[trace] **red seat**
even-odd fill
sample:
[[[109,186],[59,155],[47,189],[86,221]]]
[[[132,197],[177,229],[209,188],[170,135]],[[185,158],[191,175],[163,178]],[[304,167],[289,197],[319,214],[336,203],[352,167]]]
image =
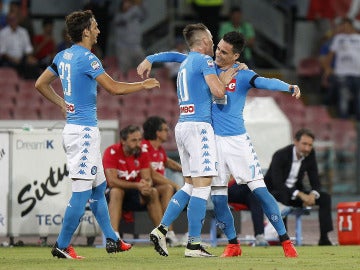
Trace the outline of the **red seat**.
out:
[[[3,120],[8,120],[13,118],[12,114],[13,114],[11,109],[7,108],[5,108],[1,106],[0,109],[0,119]]]
[[[318,57],[306,57],[308,58],[301,59],[299,63],[297,68],[297,72],[298,76],[307,77],[313,77],[320,76],[322,71],[322,70]]]
[[[237,203],[229,203],[229,207],[230,206],[236,211],[248,210],[250,209],[246,206],[248,205]]]
[[[40,117],[39,113],[38,108],[32,107],[16,107],[13,112],[14,116],[14,120],[15,119],[37,120],[41,118]]]
[[[10,67],[0,67],[0,81],[8,81],[17,82],[19,81],[19,77],[15,69],[14,69]]]

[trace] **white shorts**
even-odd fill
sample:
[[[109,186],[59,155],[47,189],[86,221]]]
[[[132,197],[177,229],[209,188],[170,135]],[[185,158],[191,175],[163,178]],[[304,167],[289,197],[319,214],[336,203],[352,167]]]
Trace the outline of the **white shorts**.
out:
[[[190,177],[216,176],[218,175],[217,168],[217,157],[215,141],[213,128],[209,123],[201,122],[178,122],[175,128],[175,137],[182,167],[183,177]]]
[[[221,136],[215,135],[216,144],[217,148],[219,165],[218,166],[219,176],[214,178],[213,177],[212,186],[227,186],[231,174],[238,184],[247,184],[253,181],[263,179],[262,170],[259,161],[248,134],[243,134],[236,136]]]
[[[66,124],[63,131],[63,143],[67,158],[67,164],[69,171],[69,177],[73,179],[95,180],[92,184],[93,187],[98,186],[106,180],[102,163],[102,158],[100,148],[101,139],[99,129],[96,127],[83,126],[71,124]]]

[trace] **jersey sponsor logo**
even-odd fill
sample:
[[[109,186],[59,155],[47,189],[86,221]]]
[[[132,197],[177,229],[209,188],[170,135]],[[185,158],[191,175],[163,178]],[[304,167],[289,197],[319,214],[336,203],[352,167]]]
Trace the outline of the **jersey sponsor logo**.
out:
[[[100,66],[99,62],[95,60],[95,62],[94,60],[91,64],[91,67],[95,70],[99,69],[100,67]]]
[[[66,112],[69,113],[75,113],[75,105],[71,103],[66,102],[65,105],[66,103]]]
[[[124,179],[128,181],[129,180],[135,180],[138,175],[139,171],[134,170],[130,172],[126,171],[128,170],[124,171],[118,170],[118,177],[122,179]]]
[[[212,59],[208,59],[210,60],[207,60],[207,65],[210,67],[214,67],[214,61]]]
[[[226,91],[233,92],[235,91],[236,87],[236,80],[234,77],[226,87]]]
[[[151,162],[151,165],[153,169],[157,171],[161,171],[165,170],[165,167],[163,162],[161,161],[159,162]]]
[[[186,105],[180,105],[180,114],[183,115],[190,115],[195,114],[195,105],[193,104],[190,104]]]

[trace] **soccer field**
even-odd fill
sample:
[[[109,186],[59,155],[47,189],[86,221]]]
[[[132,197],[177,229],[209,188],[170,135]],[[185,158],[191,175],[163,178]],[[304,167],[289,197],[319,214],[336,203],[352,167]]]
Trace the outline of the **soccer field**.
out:
[[[293,259],[284,257],[281,246],[261,247],[252,247],[246,246],[242,247],[243,253],[242,257],[230,258],[184,258],[184,249],[183,247],[169,249],[170,257],[162,257],[155,252],[151,246],[134,246],[132,251],[110,255],[109,256],[103,248],[76,247],[77,254],[87,257],[82,260],[68,260],[53,258],[50,252],[51,248],[43,247],[24,247],[0,248],[0,269],[21,269],[32,270],[49,269],[54,270],[62,269],[91,270],[120,269],[133,270],[142,269],[155,270],[196,269],[217,270],[228,269],[251,270],[282,270],[303,269],[319,270],[342,269],[340,270],[355,269],[360,269],[360,246],[329,246],[325,247],[313,246],[305,246],[297,247],[299,258]],[[216,255],[220,255],[225,247],[215,247],[208,250]]]

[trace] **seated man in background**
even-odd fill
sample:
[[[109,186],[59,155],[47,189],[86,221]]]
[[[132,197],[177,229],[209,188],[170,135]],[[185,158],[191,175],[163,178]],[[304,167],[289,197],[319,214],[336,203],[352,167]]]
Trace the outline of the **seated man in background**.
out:
[[[318,205],[319,209],[320,237],[318,245],[332,245],[327,233],[333,230],[333,226],[331,214],[331,198],[328,193],[321,191],[321,185],[319,179],[317,162],[313,145],[315,137],[311,130],[305,129],[301,129],[296,132],[294,140],[294,144],[289,145],[275,152],[273,156],[268,170],[265,176],[265,181],[268,188],[277,201],[287,206],[300,207],[304,207]],[[307,191],[303,183],[304,174],[307,173],[311,190]],[[286,225],[286,217],[284,222]]]
[[[150,217],[154,225],[160,224],[163,212],[161,206],[157,189],[153,187],[150,162],[148,153],[142,152],[141,148],[142,136],[140,128],[141,127],[130,125],[120,131],[120,143],[115,144],[110,146],[105,150],[103,158],[103,164],[108,185],[110,189],[109,194],[109,210],[111,225],[119,237],[119,225],[123,210],[137,211],[147,209]]]
[[[148,152],[152,169],[152,175],[154,186],[158,191],[163,212],[165,212],[169,202],[175,191],[179,189],[179,185],[165,177],[165,168],[168,168],[174,171],[181,172],[181,165],[174,160],[168,157],[165,150],[161,145],[168,140],[169,128],[164,118],[157,116],[151,116],[143,124],[144,139],[142,143],[142,152]],[[173,230],[173,226],[169,225],[169,230],[166,236],[167,241],[171,246],[175,246],[179,244],[179,242]]]
[[[14,12],[10,12],[7,16],[7,21],[8,25],[1,30],[0,31],[0,65],[14,68],[22,78],[29,79],[34,79],[39,76],[40,72],[37,59],[33,55],[33,49],[30,38],[29,34],[26,29],[20,26],[19,25],[18,17]]]
[[[238,185],[232,177],[228,185],[228,200],[229,204],[233,203],[246,205],[250,212],[251,212],[251,216],[253,224],[255,240],[254,245],[257,246],[267,246],[270,244],[265,240],[264,233],[264,214],[260,202],[256,198],[249,188],[248,185],[244,184]]]

